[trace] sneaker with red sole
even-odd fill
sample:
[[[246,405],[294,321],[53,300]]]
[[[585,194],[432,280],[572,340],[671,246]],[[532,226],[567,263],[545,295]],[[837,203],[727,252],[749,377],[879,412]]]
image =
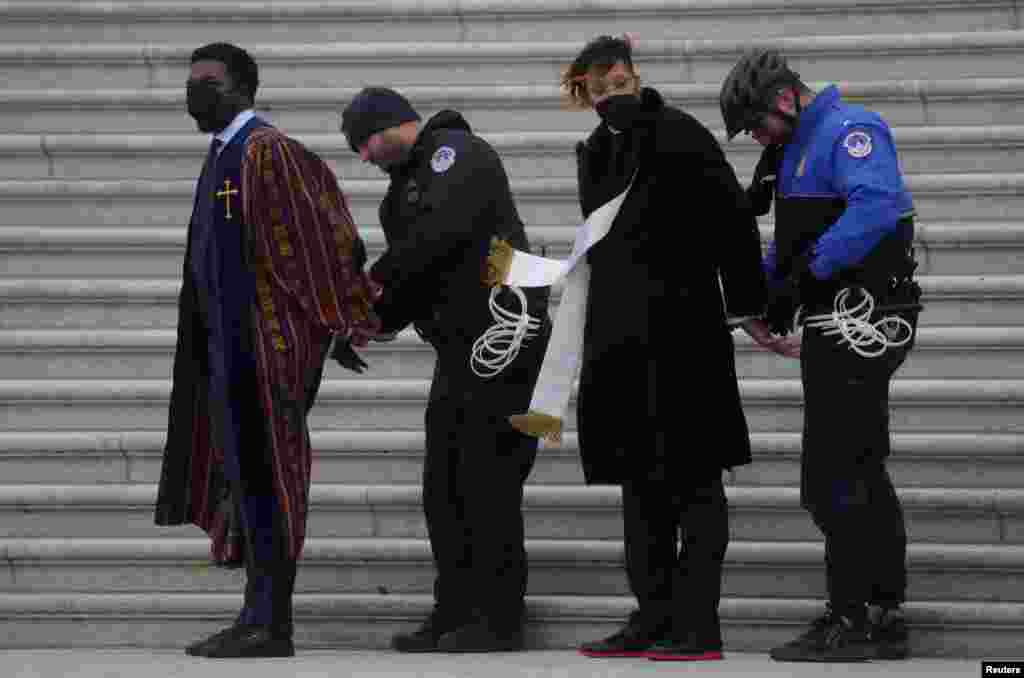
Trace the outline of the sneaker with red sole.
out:
[[[721,646],[703,645],[690,641],[677,641],[667,640],[655,644],[643,654],[647,659],[658,661],[705,661],[722,660],[724,657]]]
[[[593,658],[644,657],[646,652],[657,643],[663,639],[664,634],[661,629],[651,627],[641,623],[638,612],[632,612],[625,626],[615,633],[606,638],[581,645],[578,650],[580,654]]]

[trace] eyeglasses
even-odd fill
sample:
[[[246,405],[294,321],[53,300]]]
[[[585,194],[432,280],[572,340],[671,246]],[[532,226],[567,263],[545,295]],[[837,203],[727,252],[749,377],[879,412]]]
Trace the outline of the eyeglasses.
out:
[[[603,77],[599,78],[586,75],[577,76],[573,81],[583,83],[590,98],[594,99],[617,92],[628,91],[632,90],[637,79],[634,75],[628,75],[618,74],[610,78]]]

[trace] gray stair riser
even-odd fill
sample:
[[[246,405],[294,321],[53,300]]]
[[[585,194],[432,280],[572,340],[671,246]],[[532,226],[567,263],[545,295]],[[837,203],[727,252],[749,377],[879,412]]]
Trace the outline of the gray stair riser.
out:
[[[149,348],[124,347],[119,349],[116,344],[104,349],[51,347],[43,341],[40,347],[27,350],[6,347],[0,348],[0,373],[7,379],[75,379],[100,377],[114,379],[164,379],[170,377],[174,351],[173,345]],[[1024,346],[988,347],[960,343],[947,347],[940,345],[921,346],[920,342],[898,373],[898,377],[913,378],[1024,379]],[[390,349],[386,343],[359,351],[370,367],[360,376],[345,369],[332,360],[327,361],[324,377],[328,379],[430,379],[434,371],[435,351],[425,344],[406,344]],[[800,379],[799,361],[741,345],[736,352],[736,367],[739,378],[771,378]]]
[[[0,193],[8,206],[0,217],[0,226],[58,226],[70,224],[113,227],[136,223],[143,227],[186,224],[190,216],[193,196],[191,185],[180,193],[155,193],[143,188],[143,192],[130,198],[121,197],[117,191],[130,189],[127,184],[122,188],[115,182],[108,192],[98,194],[84,193],[69,200],[57,192],[35,196]],[[977,189],[953,189],[939,187],[933,190],[913,192],[915,207],[924,219],[939,217],[951,220],[994,220],[1005,221],[1024,220],[1024,194],[1004,191],[994,195],[982,188],[983,195],[975,195]],[[536,195],[520,190],[517,195],[517,210],[524,223],[568,227],[578,226],[580,222],[579,206],[574,186],[571,190],[567,189],[550,195]],[[349,194],[354,221],[365,228],[379,226],[377,215],[385,184],[381,181],[373,193]],[[60,187],[74,189],[74,182],[61,182]]]
[[[119,278],[181,278],[184,244],[169,247],[163,244],[155,244],[149,248],[136,247],[130,250],[115,246],[110,247],[89,243],[87,234],[82,235],[83,245],[52,246],[42,249],[27,244],[19,247],[8,241],[0,245],[0,268],[6,278],[54,278],[62,276],[84,278],[96,276],[98,272],[116,271]],[[1024,275],[1024,239],[1016,242],[997,241],[931,242],[919,238],[915,246],[919,275]],[[544,251],[550,256],[564,257],[571,243],[559,241]],[[371,240],[368,245],[372,259],[382,252]],[[531,232],[544,237],[544,227],[537,227]]]
[[[537,4],[489,3],[481,8],[458,8],[451,2],[402,3],[389,12],[374,5],[372,13],[348,8],[324,9],[324,4],[283,15],[276,7],[239,10],[236,4],[222,3],[213,11],[201,3],[191,2],[158,16],[151,11],[141,15],[126,9],[85,13],[63,9],[57,12],[40,8],[34,12],[5,13],[0,35],[3,42],[38,43],[66,42],[111,44],[149,42],[180,45],[186,35],[190,46],[224,39],[224,23],[230,23],[232,40],[242,45],[280,42],[283,35],[291,43],[350,43],[371,40],[393,42],[515,41],[542,42],[586,42],[623,19],[620,6],[613,11],[601,6],[580,11],[578,3]],[[838,3],[766,3],[760,8],[704,3],[682,6],[671,3],[652,3],[644,8],[630,8],[627,25],[644,40],[677,39],[743,39],[753,35],[763,38],[784,36],[872,34],[883,24],[887,33],[909,33],[1015,29],[1018,22],[1009,1],[971,6],[961,2],[934,4],[922,3],[863,5],[854,14]]]
[[[116,301],[84,301],[80,303],[22,303],[0,302],[0,326],[4,329],[57,328],[100,328],[117,327],[123,329],[172,329],[176,327],[178,316],[177,302],[169,303],[167,299],[155,300],[149,303],[127,303]]]
[[[0,590],[20,593],[101,592],[172,592],[237,593],[245,586],[243,572],[206,568],[199,562],[77,562],[72,560],[65,562],[15,562],[0,577]],[[311,562],[305,556],[297,583],[298,593],[409,594],[430,594],[433,588],[434,568],[428,557],[418,561],[353,561],[345,559]],[[948,570],[918,569],[911,563],[908,573],[908,601],[947,601],[955,590],[958,601],[1020,602],[1024,597],[1020,571],[1012,570]],[[627,596],[631,594],[621,560],[595,563],[587,561],[550,562],[529,558],[528,595],[562,595]],[[727,560],[723,578],[723,596],[758,597],[770,592],[773,597],[824,597],[825,581],[822,562],[763,565],[733,563]]]
[[[7,483],[82,484],[109,483],[155,483],[160,479],[162,451],[140,452],[132,450],[101,452],[36,451],[23,453],[9,452],[0,456],[0,476]],[[1011,451],[991,456],[966,447],[961,454],[938,454],[930,457],[925,452],[908,453],[901,449],[897,438],[887,465],[897,487],[1003,488],[1024,488],[1024,463]],[[419,451],[342,452],[326,449],[315,441],[318,433],[314,431],[313,483],[398,484],[420,485],[422,475],[423,452]],[[739,486],[797,486],[799,482],[799,450],[786,454],[761,450],[754,435],[754,463],[733,469],[730,483]],[[543,485],[582,484],[583,476],[577,448],[567,449],[543,449],[538,456],[528,482]]]
[[[961,488],[1024,487],[1024,465],[1013,459],[983,460],[966,455],[962,458],[926,458],[901,456],[898,451],[891,455],[886,464],[894,483],[898,487],[934,488],[938,487]],[[800,482],[800,456],[759,455],[755,454],[753,464],[734,469],[734,484],[740,486],[798,486]],[[159,474],[159,467],[154,465],[148,472]],[[571,469],[565,468],[564,475],[571,475]]]
[[[186,113],[183,88],[179,91],[164,89],[144,100],[132,94],[93,101],[74,91],[61,98],[0,99],[0,134],[120,134],[129,126],[133,134],[198,134],[193,120]],[[537,93],[525,88],[471,99],[443,90],[434,91],[428,101],[419,94],[423,89],[408,90],[413,104],[424,119],[445,108],[454,108],[462,112],[476,132],[565,132],[584,137],[597,124],[593,112],[565,109],[555,83],[545,83]],[[851,89],[848,98],[880,114],[894,127],[928,125],[1020,125],[1020,110],[1024,102],[1024,89],[1015,84],[987,90],[984,83],[975,91],[930,91],[923,95],[910,89],[882,92],[875,89]],[[339,135],[340,111],[358,90],[301,90],[301,97],[285,88],[262,90],[256,101],[261,116],[291,134],[313,133]],[[717,85],[709,85],[697,91],[681,90],[678,80],[665,83],[650,83],[663,89],[668,104],[680,107],[714,130],[723,128],[717,97]],[[493,83],[477,92],[495,92]],[[808,83],[819,88],[827,81]],[[448,98],[438,103],[438,93]]]
[[[4,420],[0,425],[0,430],[53,431],[80,430],[90,428],[115,428],[128,420],[138,429],[157,430],[164,428],[167,422],[167,401],[120,400],[111,402],[65,400],[67,401],[3,402]],[[890,402],[890,427],[893,432],[905,431],[956,432],[970,430],[993,432],[1024,432],[1018,404],[1010,402],[999,403],[979,402],[936,404],[894,400]],[[308,418],[309,426],[314,429],[337,430],[409,430],[422,428],[426,402],[415,400],[393,401],[383,400],[349,401],[318,399]],[[799,402],[746,399],[743,406],[750,431],[781,432],[801,430],[803,413]],[[569,407],[569,430],[575,430],[575,401]]]
[[[205,158],[207,136],[194,132],[184,134],[166,135],[85,134],[0,135],[0,177],[14,179],[45,177],[76,179],[105,179],[138,178],[194,180]],[[967,172],[1010,172],[1018,170],[1024,136],[1020,127],[927,127],[899,127],[893,130],[905,173]],[[495,146],[512,178],[576,178],[574,145],[588,134],[599,118],[593,113],[579,115],[579,133],[484,133],[484,137]],[[349,149],[345,137],[336,131],[328,134],[289,133],[327,161],[341,180],[381,179],[380,169],[363,161]],[[759,157],[762,147],[742,135],[728,143],[719,125],[715,124],[716,135],[740,177],[749,175]]]
[[[969,244],[958,245],[923,246],[919,243],[915,247],[916,257],[919,263],[918,273],[922,275],[977,275],[1024,274],[1024,238],[1017,243],[973,246]]]
[[[162,294],[146,300],[92,299],[78,299],[56,298],[46,303],[40,303],[38,299],[22,300],[0,297],[0,329],[7,330],[56,329],[77,329],[100,330],[116,327],[123,330],[175,329],[178,317],[177,292],[170,294]],[[924,302],[926,307],[920,318],[920,326],[943,327],[998,327],[1019,326],[1024,324],[1021,309],[1024,298],[1014,294],[974,292],[965,291],[954,296],[925,294]],[[180,286],[180,277],[172,282],[175,287]],[[552,306],[552,314],[558,306]]]
[[[0,537],[62,537],[187,538],[202,534],[193,526],[161,527],[153,525],[152,506],[100,509],[49,509],[23,508],[17,512],[0,509]],[[1002,515],[987,511],[966,509],[957,511],[928,507],[922,510],[904,504],[909,541],[954,544],[999,543],[1006,544],[1024,544],[1024,514]],[[371,537],[392,538],[427,538],[426,525],[420,506],[379,505],[372,507],[354,505],[338,510],[338,506],[322,506],[314,502],[310,512],[307,536],[329,538]],[[622,539],[621,511],[617,506],[605,509],[570,507],[560,508],[528,506],[523,510],[527,537],[539,539]],[[747,507],[731,504],[730,534],[734,541],[817,540],[822,536],[805,511],[796,507],[788,510]]]
[[[159,154],[146,151],[132,155],[110,152],[71,154],[54,157],[47,161],[22,154],[16,155],[0,151],[0,179],[58,178],[63,179],[111,179],[136,178],[178,180],[195,180],[202,165],[204,153]],[[1001,146],[999,140],[977,146],[954,143],[934,143],[930,147],[902,144],[897,136],[902,168],[907,173],[1013,172],[1020,169],[1022,154],[1017,140]],[[533,151],[496,147],[511,179],[575,177],[576,163],[572,145],[561,148],[543,148]],[[326,152],[313,148],[326,160],[342,183],[349,179],[381,179],[380,169],[361,161],[346,149]],[[747,177],[758,160],[759,149],[747,144],[722,144],[738,175]],[[582,117],[579,141],[589,132]]]
[[[288,51],[279,54],[263,45],[247,47],[260,67],[260,86],[267,88],[291,87],[330,88],[381,85],[397,88],[430,82],[443,70],[445,84],[462,86],[504,84],[558,84],[563,69],[576,54],[559,46],[544,43],[503,45],[498,49],[478,49],[433,43],[426,49],[373,49],[372,43],[354,44],[355,49],[310,55],[301,53],[302,45],[288,45]],[[960,77],[1018,77],[1021,71],[1016,67],[1024,48],[1012,35],[1000,40],[977,42],[970,33],[958,33],[939,43],[902,43],[897,40],[867,41],[857,51],[849,39],[829,40],[815,30],[816,39],[805,45],[791,41],[780,43],[794,68],[810,77],[869,80],[940,79],[955,73]],[[101,52],[79,50],[57,58],[35,59],[31,50],[16,56],[7,50],[0,58],[0,75],[12,90],[32,90],[44,83],[47,89],[138,89],[183,87],[189,71],[188,53],[183,49],[179,58],[143,56],[141,48],[129,54],[104,57]],[[683,43],[673,53],[652,42],[653,51],[639,50],[633,58],[644,81],[655,86],[660,82],[721,82],[742,53],[735,42],[699,45],[682,55]]]
[[[0,269],[5,277],[26,279],[39,277],[50,278],[64,275],[85,278],[116,272],[119,277],[134,278],[146,277],[163,278],[181,278],[183,266],[184,246],[172,248],[156,248],[138,251],[125,251],[118,249],[85,248],[69,250],[36,251],[26,252],[22,251],[0,250]]]

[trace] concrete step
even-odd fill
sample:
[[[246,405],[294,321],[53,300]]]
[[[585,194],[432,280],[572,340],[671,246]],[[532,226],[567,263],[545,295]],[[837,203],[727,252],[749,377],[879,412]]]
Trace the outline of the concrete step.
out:
[[[862,0],[854,14],[842,0],[697,0],[681,4],[667,0],[634,0],[627,6],[606,0],[581,4],[573,0],[396,0],[385,5],[371,2],[326,2],[311,0],[286,0],[270,4],[252,1],[184,0],[164,6],[142,3],[53,0],[9,0],[0,7],[0,42],[115,44],[145,42],[180,44],[185,34],[197,45],[224,39],[224,26],[230,25],[232,40],[242,45],[271,42],[308,43],[482,41],[559,41],[584,42],[599,34],[631,30],[648,39],[681,38],[734,38],[876,33],[880,25],[892,33],[1017,29],[1019,24],[1013,0],[966,2],[962,0]]]
[[[170,376],[177,333],[171,329],[141,330],[26,330],[0,330],[0,373],[7,379],[161,379]],[[928,327],[919,330],[915,351],[898,373],[900,378],[923,378],[1024,379],[1024,327]],[[393,342],[371,345],[360,351],[371,367],[362,375],[351,374],[329,359],[325,376],[329,379],[431,379],[436,357],[433,348],[410,330],[404,332]],[[737,368],[740,378],[799,378],[799,361],[782,358],[757,347],[745,333],[740,331],[733,336],[737,346]]]
[[[195,181],[208,147],[205,135],[194,134],[121,134],[0,134],[0,179],[142,179]],[[970,173],[1015,172],[1021,167],[1021,150],[1024,146],[1024,125],[993,126],[912,126],[893,129],[904,171],[909,174],[932,173]],[[528,132],[494,132],[481,135],[496,147],[512,179],[576,178],[575,145],[587,132]],[[341,181],[381,178],[379,169],[363,162],[350,150],[343,135],[335,134],[301,133],[293,135],[328,161]],[[762,148],[744,135],[727,144],[723,130],[714,130],[737,171],[742,177],[750,174],[758,159]],[[580,122],[597,121],[581,117]]]
[[[0,538],[182,538],[199,536],[194,526],[158,527],[153,524],[154,484],[112,484],[108,485],[0,485]],[[901,488],[897,490],[902,502],[911,543],[973,544],[1024,544],[1024,488]],[[426,532],[419,485],[356,485],[316,483],[312,486],[308,534],[309,538],[425,538]],[[523,509],[528,539],[621,539],[621,498],[618,486],[532,485],[527,485]],[[799,503],[799,488],[728,486],[726,491],[731,507],[731,534],[734,541],[817,541],[821,535]]]
[[[451,678],[473,678],[483,675],[499,678],[527,675],[545,677],[555,673],[561,678],[623,678],[643,675],[657,670],[644,658],[609,662],[597,661],[580,654],[575,648],[539,649],[518,653],[478,654],[467,660],[464,655],[446,653],[410,654],[362,648],[307,647],[300,645],[297,656],[287,663],[297,674],[313,676],[332,675],[340,663],[359,678],[390,678],[401,675],[427,675]],[[66,675],[72,669],[79,678],[101,678],[145,674],[150,678],[174,678],[186,669],[192,678],[219,678],[226,671],[225,663],[202,662],[183,655],[182,649],[192,638],[173,648],[43,648],[6,650],[5,657],[22,668],[24,674],[46,676]],[[790,678],[809,678],[819,675],[819,664],[778,664],[765,652],[738,652],[726,646],[726,662],[716,662],[714,666],[701,666],[700,670],[715,673],[722,678],[736,678],[754,675]],[[902,675],[927,675],[933,678],[958,678],[978,672],[979,660],[958,656],[915,656],[899,663]],[[276,678],[280,672],[277,662],[241,662],[246,678]],[[849,665],[829,667],[831,676],[853,676],[863,672],[861,665]]]
[[[173,328],[177,322],[177,301],[181,279],[0,279],[0,328],[7,330],[75,328],[99,330],[115,327],[123,330]],[[1006,327],[1024,324],[1020,306],[1024,297],[1024,276],[1016,275],[922,276],[918,279],[924,291],[927,308],[921,319],[922,326],[977,326]],[[561,294],[557,288],[551,296],[556,307]]]
[[[4,594],[0,595],[0,635],[4,648],[111,647],[179,648],[220,628],[236,616],[241,601],[239,594],[156,593],[140,594]],[[433,601],[430,595],[342,594],[296,594],[296,644],[301,648],[387,648],[392,634],[420,623],[429,612]],[[997,657],[1016,656],[1024,623],[1024,605],[1013,603],[941,602],[909,602],[905,608],[911,631],[911,651],[914,657]],[[570,648],[616,631],[636,603],[630,596],[527,596],[527,643],[530,648]],[[726,597],[721,601],[720,612],[727,652],[765,651],[805,630],[807,621],[821,613],[822,604],[819,600],[783,598],[775,599]]]
[[[170,381],[166,379],[121,380],[105,379],[64,380],[52,379],[10,380],[0,380],[0,404],[5,414],[0,430],[33,430],[66,431],[90,428],[114,429],[129,421],[139,429],[156,430],[165,428]],[[966,432],[1014,433],[1024,431],[1018,412],[1024,393],[1024,379],[910,379],[898,378],[892,384],[890,402],[890,422],[893,432]],[[420,430],[430,381],[426,379],[332,379],[323,381],[316,403],[308,418],[310,428],[337,430]],[[747,420],[752,431],[792,432],[801,430],[803,412],[800,380],[754,378],[739,381]],[[569,430],[575,430],[575,397],[569,404]]]
[[[0,550],[9,566],[0,577],[0,593],[191,593],[238,593],[243,573],[208,566],[210,545],[208,539],[71,539],[0,539]],[[426,594],[432,592],[434,568],[428,539],[312,539],[305,545],[297,588],[298,593],[347,594]],[[976,544],[910,544],[908,548],[908,601],[1024,602],[1024,546]],[[737,597],[822,598],[825,590],[823,542],[732,542],[727,550],[722,595]],[[536,596],[559,595],[630,595],[624,570],[623,547],[620,541],[530,540],[526,544],[530,566],[528,594]]]
[[[467,41],[268,43],[244,44],[259,65],[261,87],[359,87],[365,83],[398,87],[429,82],[443,72],[445,82],[451,85],[557,83],[565,66],[571,63],[585,42],[544,39],[532,42]],[[855,34],[854,25],[842,35],[823,35],[816,25],[813,35],[756,41],[782,49],[796,71],[844,79],[853,76],[864,79],[941,78],[955,72],[959,77],[1016,77],[1021,73],[1015,66],[1024,54],[1024,31],[962,31],[947,33],[899,32]],[[126,88],[180,87],[189,67],[189,57],[198,44],[10,42],[0,47],[0,74],[11,89]],[[743,51],[752,45],[748,36],[738,39],[659,39],[643,33],[633,56],[645,80],[655,83],[683,78],[691,82],[721,82]]]
[[[7,206],[0,218],[0,226],[105,226],[140,225],[146,227],[180,227],[189,220],[196,182],[192,180],[79,180],[47,179],[34,181],[16,180],[0,181],[0,200]],[[905,178],[918,213],[925,222],[941,217],[944,221],[1019,221],[1024,219],[1024,173],[913,174]],[[577,181],[566,177],[559,179],[522,179],[511,182],[518,212],[525,224],[576,227],[580,222]],[[378,224],[378,210],[387,188],[387,180],[352,180],[342,182],[356,223],[365,227]]]
[[[0,478],[11,484],[77,484],[157,483],[166,439],[164,430],[111,430],[63,431],[0,431]],[[926,432],[893,434],[888,466],[897,486],[909,488],[1024,488],[1024,434]],[[314,451],[312,475],[314,483],[393,484],[417,484],[421,483],[424,443],[423,430],[397,431],[339,431],[312,429],[311,434]],[[731,486],[799,486],[800,432],[785,433],[756,432],[751,435],[754,463],[736,469],[727,477]],[[529,483],[541,485],[580,485],[583,481],[576,433],[568,433],[561,448],[544,448],[537,458]]]
[[[137,89],[8,89],[0,94],[0,134],[123,134],[127,128],[134,134],[195,133],[194,121],[186,115],[184,86],[169,88]],[[925,125],[961,126],[1018,125],[1024,92],[1024,78],[973,78],[837,81],[846,97],[882,114],[893,127]],[[477,132],[569,132],[585,136],[597,122],[593,113],[565,110],[557,83],[544,84],[412,85],[400,88],[424,118],[446,107],[460,110]],[[257,106],[263,116],[291,134],[314,133],[337,134],[340,108],[354,97],[360,88],[270,87],[259,91]],[[720,83],[694,83],[675,79],[654,83],[671,104],[684,108],[711,128],[722,127],[718,100]],[[811,89],[819,89],[830,83],[808,79]]]
[[[121,278],[179,278],[187,229],[151,227],[0,226],[0,269],[3,278],[88,278],[100,271],[115,273]],[[1024,275],[1024,223],[975,222],[930,222],[916,224],[915,252],[919,264],[918,275]],[[526,230],[534,250],[555,257],[567,257],[576,233],[573,227],[533,226]],[[386,244],[380,228],[360,228],[372,260],[381,254]],[[765,243],[773,237],[774,224],[767,220],[762,223],[762,239]]]

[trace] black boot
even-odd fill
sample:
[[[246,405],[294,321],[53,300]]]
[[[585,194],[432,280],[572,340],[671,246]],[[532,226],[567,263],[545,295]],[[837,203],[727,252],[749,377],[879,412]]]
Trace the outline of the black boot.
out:
[[[878,659],[906,659],[909,655],[909,635],[904,616],[899,608],[887,609],[875,606],[870,606],[868,612],[868,620],[871,640],[874,644]]]
[[[642,621],[639,611],[634,611],[630,615],[625,626],[615,633],[606,638],[581,645],[578,651],[583,655],[591,657],[643,657],[650,648],[664,639],[667,624],[652,625]]]
[[[479,619],[442,635],[438,642],[439,651],[456,653],[465,652],[501,652],[522,651],[524,647],[524,637],[522,625],[506,626],[497,626],[484,619]]]
[[[434,652],[439,650],[438,643],[442,635],[459,627],[462,620],[453,615],[446,614],[436,607],[420,627],[410,632],[396,634],[392,639],[392,648],[400,652]]]

